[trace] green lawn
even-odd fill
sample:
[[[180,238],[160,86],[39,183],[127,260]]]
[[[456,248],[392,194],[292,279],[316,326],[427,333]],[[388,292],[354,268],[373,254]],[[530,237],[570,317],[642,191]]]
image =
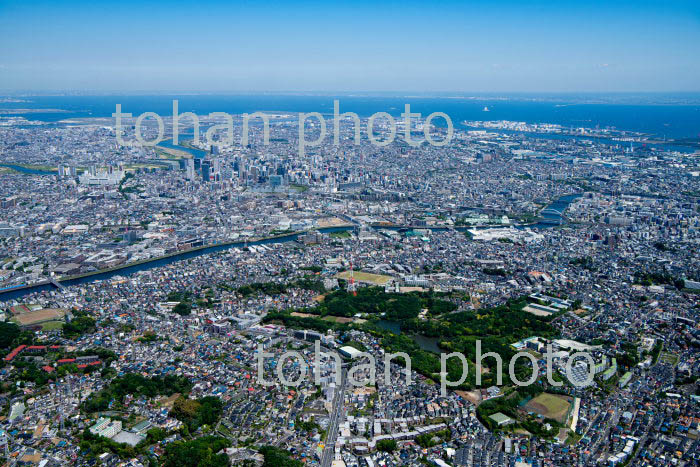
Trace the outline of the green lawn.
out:
[[[62,328],[64,323],[61,321],[49,321],[42,324],[42,330],[46,331],[57,330]]]
[[[307,186],[295,184],[290,184],[290,188],[295,190],[299,192],[304,192],[308,190],[310,188]]]
[[[350,232],[346,231],[337,231],[339,232],[334,232],[330,233],[330,236],[334,238],[350,238],[351,236]]]

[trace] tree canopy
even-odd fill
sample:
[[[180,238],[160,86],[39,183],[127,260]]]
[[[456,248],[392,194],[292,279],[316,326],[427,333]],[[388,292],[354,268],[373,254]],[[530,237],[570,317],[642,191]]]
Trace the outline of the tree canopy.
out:
[[[182,393],[189,392],[192,386],[190,382],[186,377],[182,376],[167,375],[163,377],[157,376],[150,378],[134,373],[129,373],[112,380],[108,386],[92,397],[83,403],[83,409],[87,412],[94,412],[107,410],[112,402],[122,403],[126,394],[131,394],[137,396],[145,396],[151,398],[160,395],[164,395],[169,396],[175,393]]]
[[[224,453],[217,454],[222,450],[231,446],[231,442],[224,438],[216,436],[206,436],[192,440],[175,442],[167,445],[162,460],[163,467],[224,467],[230,465],[228,456]]]

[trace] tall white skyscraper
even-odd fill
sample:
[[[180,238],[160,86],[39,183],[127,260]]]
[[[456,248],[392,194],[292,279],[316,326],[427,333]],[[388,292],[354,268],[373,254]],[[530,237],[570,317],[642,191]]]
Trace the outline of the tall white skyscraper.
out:
[[[193,181],[195,180],[195,172],[194,159],[192,158],[188,158],[186,164],[186,176],[188,180]]]

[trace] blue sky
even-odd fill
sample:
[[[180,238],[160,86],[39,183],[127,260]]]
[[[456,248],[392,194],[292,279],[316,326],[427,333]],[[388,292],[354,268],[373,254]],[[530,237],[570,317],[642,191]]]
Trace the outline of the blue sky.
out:
[[[576,92],[700,91],[700,1],[681,1],[587,2],[552,1],[414,2],[198,2],[95,2],[65,1],[57,2],[0,0],[0,90],[191,91],[232,92],[243,91]]]

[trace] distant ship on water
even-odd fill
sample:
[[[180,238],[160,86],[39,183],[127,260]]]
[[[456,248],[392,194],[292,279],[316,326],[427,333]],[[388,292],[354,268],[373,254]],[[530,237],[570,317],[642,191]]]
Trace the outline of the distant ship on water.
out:
[[[488,112],[490,111],[488,107],[486,106],[481,110],[484,112]]]

